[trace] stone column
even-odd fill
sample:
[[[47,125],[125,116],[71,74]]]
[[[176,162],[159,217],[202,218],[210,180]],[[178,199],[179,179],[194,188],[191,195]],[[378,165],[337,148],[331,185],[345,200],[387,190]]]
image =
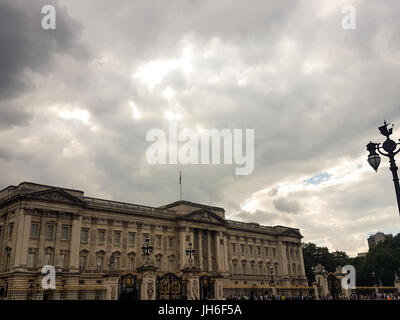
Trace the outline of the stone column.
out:
[[[222,271],[222,267],[221,260],[222,260],[221,253],[220,236],[220,232],[218,231],[216,232],[215,241],[215,246],[216,246],[215,250],[215,254],[216,270],[217,272],[221,272]]]
[[[199,244],[198,248],[199,252],[198,251],[199,263],[199,267],[202,272],[203,268],[203,245],[202,234],[202,230],[200,229],[198,229],[198,238]]]
[[[185,267],[185,263],[186,259],[185,254],[186,239],[185,238],[186,232],[185,228],[182,227],[179,232],[180,236],[179,250],[180,254],[180,265],[179,269],[183,269]]]
[[[36,268],[40,268],[41,269],[44,265],[44,260],[45,240],[45,236],[47,225],[47,218],[44,216],[42,216],[41,219],[39,232],[39,242],[37,258],[36,264]]]
[[[287,265],[287,261],[285,249],[285,246],[283,242],[283,241],[278,240],[280,241],[277,241],[277,253],[279,264],[280,273],[284,275],[286,275],[288,274]]]
[[[19,216],[18,235],[16,242],[15,265],[16,268],[21,267],[25,268],[27,266],[27,262],[28,248],[30,236],[31,220],[31,215],[26,213],[22,208],[19,213],[20,217]]]
[[[73,271],[78,271],[79,269],[79,260],[80,238],[82,218],[80,215],[74,215],[73,218],[71,235],[70,260],[70,269]]]
[[[225,272],[229,272],[229,267],[228,250],[228,243],[226,234],[225,233],[223,237],[224,243],[224,258]]]
[[[212,266],[211,249],[211,232],[209,229],[207,232],[207,249],[208,267],[208,271],[211,272],[212,272]]]
[[[300,275],[305,276],[305,272],[304,261],[303,253],[301,245],[299,245],[299,248],[298,246],[300,260],[302,272],[302,274]]]

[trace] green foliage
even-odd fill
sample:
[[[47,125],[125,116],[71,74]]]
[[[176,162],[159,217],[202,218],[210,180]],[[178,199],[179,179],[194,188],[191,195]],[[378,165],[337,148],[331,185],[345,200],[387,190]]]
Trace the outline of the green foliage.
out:
[[[302,243],[304,260],[306,275],[309,280],[310,285],[315,279],[312,268],[319,264],[323,265],[328,272],[334,272],[338,266],[353,265],[356,270],[356,282],[357,286],[370,286],[381,283],[385,286],[393,286],[394,276],[396,272],[400,277],[400,233],[392,238],[386,239],[370,250],[365,257],[360,257],[350,258],[346,253],[341,251],[329,252],[328,248],[324,247],[318,247],[313,243]]]

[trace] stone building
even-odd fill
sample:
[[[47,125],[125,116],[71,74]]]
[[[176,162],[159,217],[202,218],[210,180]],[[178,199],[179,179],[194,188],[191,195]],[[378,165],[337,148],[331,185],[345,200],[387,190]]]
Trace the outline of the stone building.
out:
[[[393,235],[391,234],[385,234],[381,232],[376,232],[378,233],[369,236],[367,240],[369,248],[370,249],[374,248],[377,244],[385,240],[386,239],[393,238]]]
[[[185,294],[193,298],[220,298],[236,294],[250,294],[262,292],[296,294],[307,288],[301,244],[301,235],[298,229],[281,226],[262,226],[256,223],[246,223],[225,219],[225,209],[186,201],[179,201],[160,207],[153,207],[86,197],[82,191],[24,182],[16,186],[10,186],[0,191],[0,287],[4,295],[11,292],[24,292],[18,298],[29,298],[28,290],[40,292],[43,275],[40,271],[44,265],[54,266],[56,271],[56,288],[51,299],[102,299],[107,297],[100,295],[102,289],[113,288],[106,293],[109,299],[121,298],[131,284],[135,291],[135,298],[147,299],[178,298]],[[153,280],[146,282],[148,297],[144,296],[143,260],[142,247],[147,237],[153,247],[150,258],[152,265],[150,274]],[[164,275],[181,282],[176,291],[166,296],[161,282]],[[187,281],[185,270],[192,269],[193,291],[187,292],[182,280]],[[189,261],[186,252],[190,242],[195,252],[193,262]],[[67,298],[63,290],[71,290]]]

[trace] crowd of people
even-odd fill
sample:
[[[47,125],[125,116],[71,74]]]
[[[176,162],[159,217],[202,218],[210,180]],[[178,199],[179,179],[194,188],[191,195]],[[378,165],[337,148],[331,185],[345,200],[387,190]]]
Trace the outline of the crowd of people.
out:
[[[260,295],[232,295],[222,299],[227,300],[400,300],[400,294],[394,293],[383,293],[361,294],[357,294],[353,293],[348,297],[341,294],[336,297],[330,295],[322,296],[318,299],[313,295],[299,295],[295,296],[275,295],[268,294]]]

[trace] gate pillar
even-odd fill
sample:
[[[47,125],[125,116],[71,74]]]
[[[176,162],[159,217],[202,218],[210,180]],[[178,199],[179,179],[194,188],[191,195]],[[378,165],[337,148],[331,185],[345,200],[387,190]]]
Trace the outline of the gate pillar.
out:
[[[218,300],[222,300],[223,298],[223,278],[221,277],[219,277],[215,279],[214,286],[215,299]]]
[[[183,274],[183,279],[185,280],[186,286],[186,294],[187,298],[192,300],[199,299],[200,299],[200,295],[199,286],[200,286],[199,279],[199,271],[197,267],[193,266],[191,267],[187,267],[181,270]]]
[[[119,278],[114,276],[108,276],[110,277],[105,277],[104,281],[104,285],[106,289],[106,300],[118,300],[118,293],[119,289],[118,286]]]
[[[138,274],[138,279],[139,277],[141,283],[140,286],[140,299],[143,300],[155,300],[156,298],[156,271],[158,268],[152,265],[147,265],[140,267],[137,268]]]

